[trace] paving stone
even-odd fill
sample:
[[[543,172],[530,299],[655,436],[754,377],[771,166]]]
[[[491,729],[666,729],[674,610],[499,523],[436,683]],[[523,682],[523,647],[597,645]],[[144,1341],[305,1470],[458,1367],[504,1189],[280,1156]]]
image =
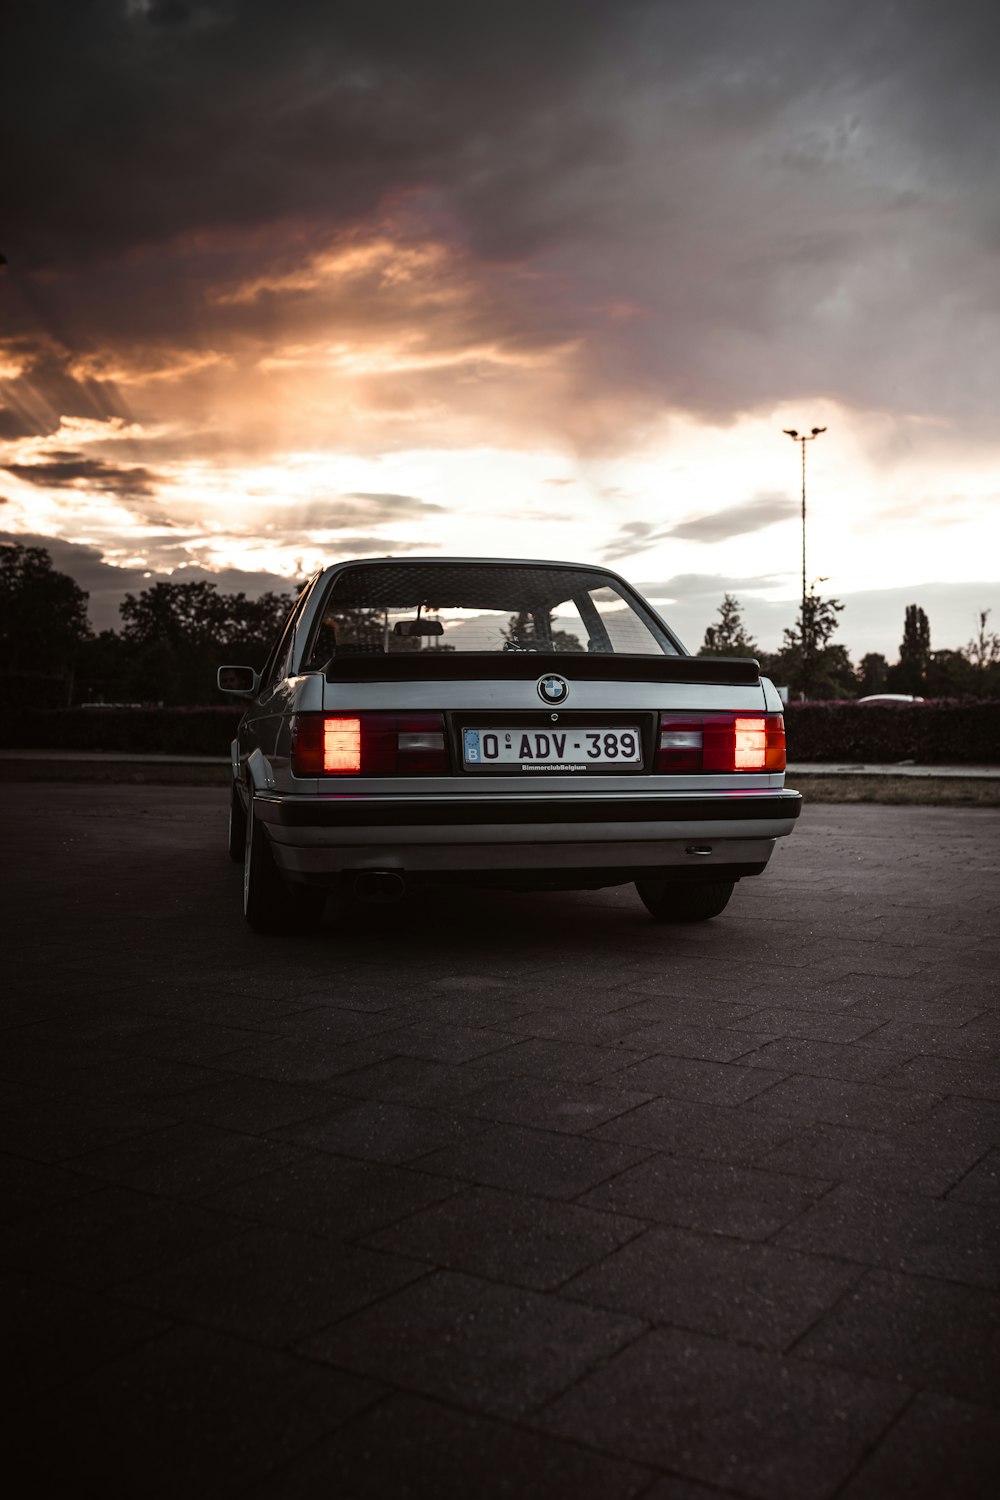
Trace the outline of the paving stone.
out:
[[[444,1270],[397,1293],[298,1346],[303,1353],[345,1369],[495,1415],[521,1416],[574,1382],[585,1371],[604,1360],[643,1330],[639,1321],[534,1292],[500,1286]]]
[[[631,1022],[634,1029],[656,1025],[674,1026],[688,1024],[738,1027],[759,1008],[748,1002],[743,994],[728,1002],[716,991],[715,981],[708,984],[709,994],[698,995],[693,992],[661,995],[632,1005],[619,1013],[622,1020]]]
[[[280,1348],[325,1327],[427,1273],[423,1264],[372,1250],[330,1244],[311,1236],[259,1228],[236,1240],[214,1245],[155,1272],[135,1278],[118,1289],[119,1297],[180,1321],[198,1323]]]
[[[415,1057],[391,1056],[367,1066],[344,1073],[336,1078],[336,1088],[340,1094],[356,1098],[430,1105],[460,1096],[482,1083],[484,1075],[476,1071],[476,1063],[451,1064]]]
[[[854,996],[857,1006],[857,1014],[881,1022],[901,1022],[958,1028],[976,1019],[983,1011],[982,1001],[968,999],[953,988],[934,983],[931,994],[918,994],[916,982],[911,979],[892,992],[883,983],[876,986],[867,994],[860,986]]]
[[[642,1500],[727,1500],[731,1500],[733,1491],[724,1492],[713,1486],[708,1486],[675,1477],[659,1478],[643,1495]]]
[[[884,1023],[866,1039],[874,1045],[895,1048],[909,1057],[928,1055],[943,1058],[980,1060],[997,1062],[1000,1055],[1000,1033],[977,1029],[975,1022],[960,1026],[945,1026],[893,1020]]]
[[[891,1496],[905,1496],[907,1500],[994,1500],[1000,1463],[1000,1421],[995,1411],[944,1397],[919,1392],[911,1405],[885,1435],[837,1500],[887,1500]]]
[[[0,1113],[11,1113],[26,1106],[41,1105],[54,1099],[57,1091],[54,1087],[45,1087],[6,1080],[0,1095]]]
[[[92,1148],[134,1138],[162,1128],[172,1122],[164,1115],[64,1096],[21,1107],[0,1115],[0,1148],[14,1155],[51,1163],[67,1160]]]
[[[207,1206],[251,1220],[341,1240],[369,1234],[454,1193],[455,1183],[401,1167],[361,1162],[324,1154],[299,1161],[203,1200]]]
[[[728,1062],[752,1052],[771,1037],[766,1031],[752,1032],[748,1029],[677,1023],[656,1023],[630,1033],[625,1040],[625,1045],[643,1052],[722,1063]]]
[[[281,1500],[293,1494],[299,1500],[327,1500],[334,1495],[350,1495],[355,1500],[429,1500],[553,1500],[560,1496],[586,1496],[588,1500],[628,1500],[649,1494],[650,1471],[502,1421],[457,1410],[420,1397],[393,1394],[287,1467],[248,1490],[246,1500]]]
[[[986,1408],[998,1406],[990,1267],[1000,1116],[992,1068],[1000,1042],[999,942],[1000,814],[990,810],[810,806],[762,881],[746,883],[722,921],[672,932],[648,922],[631,890],[524,896],[459,888],[355,923],[338,916],[319,935],[269,943],[247,935],[238,912],[238,874],[223,857],[225,795],[212,789],[50,786],[17,792],[4,825],[17,878],[3,909],[18,943],[5,949],[1,1126],[16,1163],[7,1170],[21,1283],[31,1283],[23,1392],[39,1381],[30,1471],[39,1489],[58,1494],[107,1484],[107,1452],[123,1459],[114,1479],[145,1494],[307,1493],[336,1487],[341,1460],[389,1499],[426,1464],[442,1494],[634,1494],[636,1471],[642,1500],[851,1500],[978,1489],[972,1454],[988,1452]],[[652,1303],[685,1241],[706,1247],[689,1261],[684,1315],[722,1337],[669,1329],[671,1356],[618,1386],[645,1322],[553,1292],[523,1291],[344,1241],[435,1233],[449,1258],[505,1276],[559,1271],[546,1256],[590,1253],[590,1227],[618,1216],[656,1222],[675,1248],[611,1288]],[[817,1294],[806,1279],[776,1282],[789,1260],[854,1275],[868,1298],[855,1318],[848,1288],[781,1357],[739,1340],[775,1341]],[[642,1061],[689,1094],[759,1070],[795,1075],[742,1104],[717,1094],[620,1101],[618,1071]],[[275,1345],[344,1331],[392,1387],[439,1392],[450,1409],[331,1368],[332,1355],[287,1358]],[[324,1414],[307,1422],[285,1388],[301,1370],[334,1378]],[[238,1195],[233,1236],[202,1244],[188,1210],[220,1214],[204,1197]],[[596,1389],[593,1417],[559,1438],[525,1425]],[[176,1317],[203,1333],[168,1359],[176,1334],[163,1325]],[[575,1272],[604,1276],[639,1238]],[[418,1289],[448,1277],[435,1323]],[[480,1205],[539,1199],[528,1220]],[[866,1079],[875,1054],[891,1057],[892,1084]],[[114,1100],[171,1091],[133,1110]],[[417,1281],[381,1283],[387,1264]],[[956,867],[980,892],[972,910]],[[162,1296],[169,1315],[130,1298]],[[836,1348],[802,1353],[821,1332]],[[518,1426],[485,1415],[517,1408]],[[124,1268],[112,1291],[92,1287]]]
[[[860,1275],[858,1267],[813,1255],[799,1255],[769,1246],[657,1226],[564,1285],[563,1295],[658,1322],[782,1349],[804,1332]]]
[[[764,1067],[749,1069],[729,1064],[662,1055],[649,1057],[620,1071],[606,1081],[606,1086],[628,1088],[677,1100],[688,1100],[698,1103],[729,1105],[741,1104],[781,1082],[786,1074],[778,1070],[767,1072]]]
[[[485,1128],[482,1132],[451,1147],[421,1157],[419,1167],[433,1173],[543,1197],[569,1200],[644,1158],[644,1151],[584,1137],[500,1125]]]
[[[0,1265],[28,1271],[66,1284],[97,1289],[105,1288],[215,1242],[242,1234],[246,1226],[239,1220],[201,1207],[107,1186],[95,1192],[49,1208],[14,1223],[0,1232]]]
[[[747,1164],[795,1135],[796,1123],[785,1117],[751,1113],[746,1105],[737,1108],[690,1103],[660,1098],[640,1106],[594,1131],[599,1139],[616,1140],[683,1157],[704,1158]],[[802,1169],[801,1175],[821,1176],[825,1174]],[[792,1173],[801,1170],[793,1166],[787,1169]]]
[[[797,1345],[796,1355],[973,1401],[1000,1389],[1000,1295],[950,1283],[874,1270],[869,1272]]]
[[[718,1162],[695,1161],[657,1155],[623,1172],[589,1192],[579,1200],[584,1205],[692,1229],[753,1240],[766,1240],[789,1221],[794,1220],[829,1189],[829,1182],[738,1167]]]
[[[632,1046],[631,1037],[645,1025],[644,1020],[636,1018],[631,1010],[622,1010],[600,1015],[582,1015],[576,1010],[559,1010],[551,1008],[535,1010],[520,1016],[517,1021],[517,1030],[531,1037],[565,1040],[575,1044],[610,1046],[621,1044],[627,1048]]]
[[[421,1058],[433,1061],[459,1063],[493,1054],[502,1055],[522,1039],[517,1034],[457,1023],[449,1024],[417,1023],[394,1031],[391,1035],[393,1051],[403,1056]]]
[[[210,1063],[261,1041],[261,1032],[250,1028],[215,1025],[192,1021],[175,1021],[166,1025],[163,1017],[150,1018],[150,1025],[129,1030],[126,1022],[119,1033],[108,1026],[100,1033],[108,1038],[118,1050],[132,1054],[140,1054],[161,1060],[192,1063],[202,1061]]]
[[[304,1156],[303,1150],[256,1137],[187,1122],[74,1158],[75,1170],[148,1193],[195,1199],[280,1167]]]
[[[272,1134],[284,1140],[345,1156],[389,1163],[407,1162],[481,1132],[487,1128],[483,1121],[406,1105],[377,1101],[344,1103],[323,1115],[281,1128]]]
[[[410,1217],[369,1240],[376,1248],[490,1279],[538,1290],[553,1290],[577,1272],[595,1262],[646,1228],[641,1220],[487,1188],[471,1188]]]
[[[4,1357],[13,1396],[15,1387],[18,1401],[58,1387],[167,1330],[171,1324],[161,1316],[114,1300],[103,1294],[62,1285],[24,1272],[0,1272],[0,1294],[4,1311]]]
[[[850,1185],[840,1185],[777,1235],[774,1244],[841,1257],[873,1266],[936,1277],[989,1288],[1000,1286],[1000,1212],[969,1203],[878,1194]]]
[[[41,1209],[96,1191],[100,1187],[93,1179],[76,1171],[5,1155],[0,1157],[0,1223],[10,1222]]]
[[[544,1409],[533,1421],[544,1430],[644,1463],[669,1469],[694,1480],[765,1500],[830,1500],[907,1400],[906,1388],[677,1330],[655,1330],[609,1360]]]
[[[767,1068],[787,1074],[798,1074],[836,1079],[887,1083],[887,1076],[904,1060],[913,1055],[911,1049],[860,1042],[845,1044],[805,1038],[781,1038],[766,1043],[740,1059],[741,1065],[751,1068]]]
[[[230,1072],[289,1083],[321,1084],[342,1074],[351,1074],[363,1065],[383,1061],[388,1044],[382,1037],[373,1037],[342,1043],[307,1034],[282,1037],[231,1053],[219,1061],[219,1066]]]
[[[463,1099],[463,1108],[472,1114],[486,1119],[548,1130],[581,1133],[629,1111],[649,1100],[649,1093],[587,1084],[567,1085],[557,1080],[528,1078],[513,1078],[502,1083],[495,1083],[474,1091]]]
[[[169,1102],[169,1111],[173,1116],[248,1134],[262,1134],[278,1127],[315,1116],[344,1101],[332,1090],[253,1077],[234,1077],[223,1082],[178,1096]]]
[[[940,1094],[959,1095],[996,1101],[1000,1101],[1000,1067],[995,1063],[980,1063],[970,1060],[920,1056],[900,1066],[884,1080],[888,1085],[898,1084],[907,1088],[932,1090]]]
[[[969,1171],[950,1191],[948,1196],[951,1200],[995,1206],[1000,1205],[1000,1152],[992,1152]]]
[[[647,1052],[624,1047],[598,1047],[545,1038],[530,1038],[496,1053],[491,1060],[494,1076],[524,1076],[555,1079],[571,1084],[596,1082],[617,1074],[629,1064],[642,1060]]]
[[[776,1083],[748,1107],[753,1110],[806,1122],[819,1122],[879,1130],[886,1130],[906,1125],[927,1115],[941,1097],[932,1093],[832,1078],[793,1076]]]
[[[772,1007],[755,1012],[742,1023],[741,1030],[758,1035],[769,1034],[770,1038],[793,1037],[845,1044],[855,1041],[862,1037],[878,1037],[881,1031],[881,1023],[870,1017],[856,1015],[852,1009],[828,1015],[808,1010],[797,1010],[793,1008]]]
[[[108,1103],[132,1104],[160,1108],[161,1102],[192,1090],[208,1086],[225,1076],[215,1069],[188,1063],[142,1056],[117,1056],[111,1061],[82,1068],[67,1077],[65,1086],[69,1092],[95,1098]]]
[[[928,1120],[928,1130],[932,1128],[948,1141],[962,1141],[971,1145],[978,1145],[982,1151],[995,1147],[1000,1149],[1000,1103],[984,1099],[948,1098],[932,1112]]]
[[[188,1328],[166,1332],[54,1394],[25,1421],[21,1436],[39,1493],[53,1486],[60,1495],[106,1483],[110,1453],[113,1457],[115,1484],[124,1491],[165,1499],[183,1494],[229,1497],[237,1495],[263,1470],[288,1461],[377,1400],[383,1389],[373,1382],[207,1330]]]
[[[829,1125],[816,1125],[800,1130],[772,1150],[759,1155],[757,1164],[763,1169],[834,1180],[845,1180],[891,1191],[939,1196],[955,1186],[979,1159],[984,1147],[959,1135],[950,1137],[934,1125],[923,1123],[893,1131],[868,1131]]]

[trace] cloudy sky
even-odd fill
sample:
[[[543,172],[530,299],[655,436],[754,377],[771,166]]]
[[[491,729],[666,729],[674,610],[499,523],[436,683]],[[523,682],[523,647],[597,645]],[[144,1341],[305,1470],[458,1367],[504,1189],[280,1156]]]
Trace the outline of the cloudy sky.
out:
[[[897,649],[906,602],[927,608],[935,647],[963,644],[979,607],[1000,610],[1000,87],[1000,9],[977,0],[866,0],[513,0],[500,7],[460,0],[33,0],[5,22],[2,87],[4,178],[0,289],[0,534],[43,542],[91,591],[96,622],[114,623],[117,598],[151,578],[217,575],[222,586],[260,588],[347,555],[461,553],[605,560],[648,591],[693,648],[728,588],[767,647],[791,621],[800,584],[799,453],[781,429],[829,428],[808,450],[809,578],[847,602],[840,635],[853,652]]]

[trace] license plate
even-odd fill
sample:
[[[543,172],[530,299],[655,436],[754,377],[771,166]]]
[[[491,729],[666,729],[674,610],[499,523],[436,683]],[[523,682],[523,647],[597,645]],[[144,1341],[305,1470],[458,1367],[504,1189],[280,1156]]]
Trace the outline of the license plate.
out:
[[[518,766],[524,771],[543,770],[585,771],[593,767],[634,767],[642,765],[642,748],[640,730],[635,726],[602,726],[597,725],[560,730],[501,726],[463,730],[464,759],[467,766],[477,769]]]

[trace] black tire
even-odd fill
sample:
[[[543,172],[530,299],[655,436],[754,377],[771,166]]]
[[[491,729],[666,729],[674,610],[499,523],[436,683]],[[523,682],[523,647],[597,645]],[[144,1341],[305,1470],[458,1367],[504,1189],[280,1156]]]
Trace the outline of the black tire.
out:
[[[288,890],[276,865],[264,827],[255,816],[253,793],[248,798],[245,821],[243,888],[243,906],[245,919],[253,931],[260,933],[271,933],[287,930],[291,923],[292,905]]]
[[[253,797],[251,793],[245,816],[244,864],[244,917],[254,932],[269,934],[308,929],[317,926],[322,919],[326,902],[326,889],[298,884],[288,885],[279,871],[264,827],[255,817]]]
[[[228,833],[228,851],[230,859],[238,863],[244,862],[246,835],[246,812],[243,805],[238,786],[234,780],[232,784],[229,814]]]
[[[636,881],[636,888],[640,898],[653,918],[661,923],[683,923],[704,921],[719,915],[726,908],[735,887],[735,882],[725,881],[686,884],[659,879]]]

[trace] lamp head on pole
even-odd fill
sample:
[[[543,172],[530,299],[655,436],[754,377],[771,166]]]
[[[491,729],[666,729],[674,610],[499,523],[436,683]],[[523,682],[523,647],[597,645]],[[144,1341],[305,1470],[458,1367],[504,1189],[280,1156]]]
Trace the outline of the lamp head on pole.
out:
[[[800,434],[794,429],[783,429],[786,435],[789,435],[793,440],[798,440]]]
[[[821,427],[815,427],[811,429],[811,435],[814,437],[826,431],[827,430],[825,426]]]

